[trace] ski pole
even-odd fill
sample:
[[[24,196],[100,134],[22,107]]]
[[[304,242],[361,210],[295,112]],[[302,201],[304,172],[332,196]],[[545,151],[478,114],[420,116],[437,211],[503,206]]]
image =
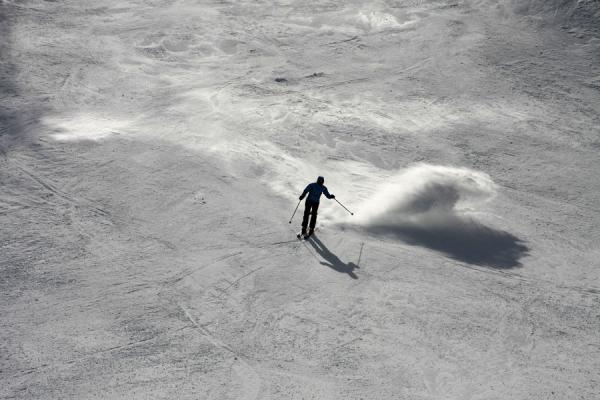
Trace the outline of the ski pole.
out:
[[[353,213],[341,203],[335,198],[334,199],[335,201],[347,211],[352,215],[354,215],[354,213]]]
[[[290,225],[291,223],[293,218],[300,204],[300,202],[303,200],[299,200],[299,201],[289,221]]]

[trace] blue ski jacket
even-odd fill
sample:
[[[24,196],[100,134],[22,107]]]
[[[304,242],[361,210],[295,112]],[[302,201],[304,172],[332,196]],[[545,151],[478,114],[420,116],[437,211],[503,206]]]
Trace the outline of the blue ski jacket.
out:
[[[326,197],[330,199],[334,197],[328,191],[327,187],[323,185],[319,185],[318,183],[314,182],[308,185],[304,190],[301,196],[303,198],[308,194],[307,202],[319,203],[321,195],[325,194]]]

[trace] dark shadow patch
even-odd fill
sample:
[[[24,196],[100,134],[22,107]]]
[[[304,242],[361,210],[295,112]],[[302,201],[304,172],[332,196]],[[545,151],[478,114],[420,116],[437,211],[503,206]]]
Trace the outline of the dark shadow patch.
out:
[[[307,240],[316,251],[326,262],[321,262],[321,264],[331,268],[336,271],[341,273],[345,273],[349,275],[352,279],[358,279],[358,276],[354,272],[354,270],[359,268],[359,266],[351,262],[349,263],[345,263],[341,261],[339,257],[333,253],[314,235],[313,235]]]
[[[326,75],[322,72],[316,72],[309,75],[305,76],[305,78],[318,78],[323,77]]]
[[[11,38],[10,21],[8,13],[9,5],[0,5],[0,91],[1,95],[0,100],[0,155],[5,155],[12,130],[11,127],[15,125],[16,121],[16,117],[10,109],[9,104],[17,95],[17,89],[14,83],[15,73],[15,66],[11,61],[10,42]]]
[[[17,22],[22,10],[11,4],[0,4],[0,156],[6,156],[10,148],[17,144],[22,144],[26,128],[36,123],[43,111],[42,105],[25,97],[18,84],[19,72],[18,66],[22,64],[16,57],[23,53],[13,51],[14,43],[13,27]]]
[[[489,227],[471,219],[454,216],[439,224],[414,224],[408,223],[391,226],[387,225],[370,226],[368,230],[374,233],[395,237],[409,244],[425,247],[445,254],[457,260],[471,264],[502,269],[522,267],[520,260],[529,253],[529,249],[521,239],[507,232]]]

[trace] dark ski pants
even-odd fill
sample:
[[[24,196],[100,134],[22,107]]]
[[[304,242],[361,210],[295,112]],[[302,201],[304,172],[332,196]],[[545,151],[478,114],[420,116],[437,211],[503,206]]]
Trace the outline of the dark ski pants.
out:
[[[309,215],[310,217],[310,229],[313,231],[316,225],[318,206],[319,208],[319,203],[312,202],[306,201],[302,224],[303,231],[305,231],[309,223]]]

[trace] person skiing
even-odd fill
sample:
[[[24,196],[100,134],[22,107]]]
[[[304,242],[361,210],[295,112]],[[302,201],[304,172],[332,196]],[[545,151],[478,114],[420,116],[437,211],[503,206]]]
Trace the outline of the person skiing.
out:
[[[302,230],[301,235],[307,237],[311,236],[314,232],[316,224],[318,207],[321,195],[324,194],[329,199],[335,199],[335,195],[330,194],[326,186],[324,186],[324,177],[319,176],[316,182],[308,184],[298,199],[303,200],[305,196],[307,196],[302,224]],[[308,235],[307,232],[307,227],[309,227]],[[310,226],[309,223],[309,215],[310,217]]]

